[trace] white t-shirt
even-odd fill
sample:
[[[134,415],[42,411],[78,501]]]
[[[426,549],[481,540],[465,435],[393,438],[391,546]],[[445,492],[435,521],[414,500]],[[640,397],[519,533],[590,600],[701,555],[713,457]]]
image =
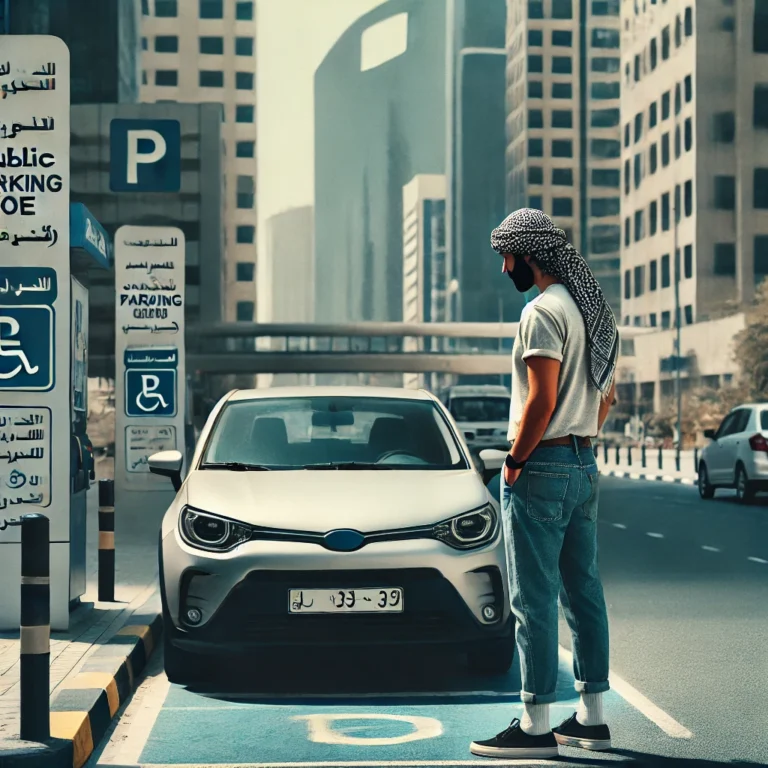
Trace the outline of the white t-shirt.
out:
[[[523,310],[513,349],[512,385],[508,437],[510,442],[515,439],[529,391],[527,357],[546,357],[561,361],[556,408],[542,440],[572,435],[583,437],[596,437],[598,430],[598,419],[601,395],[590,379],[586,331],[582,315],[566,287],[561,284],[554,284],[528,303]]]

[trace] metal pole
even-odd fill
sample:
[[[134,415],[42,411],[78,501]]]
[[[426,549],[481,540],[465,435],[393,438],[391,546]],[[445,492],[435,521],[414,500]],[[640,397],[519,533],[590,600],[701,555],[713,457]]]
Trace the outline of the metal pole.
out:
[[[114,602],[115,576],[115,524],[114,505],[115,501],[113,480],[99,480],[99,510],[98,514],[99,528],[98,563],[98,601],[103,602]]]
[[[646,446],[644,443],[641,447],[641,464],[642,468],[646,468],[647,464],[646,453]]]
[[[627,447],[628,466],[632,466],[632,449],[631,445]]]
[[[661,470],[663,469],[663,459],[662,448],[663,447],[659,446],[658,451],[658,469]]]
[[[678,243],[678,227],[679,217],[677,187],[675,184],[675,193],[673,202],[674,210],[674,280],[675,314],[675,385],[676,407],[677,433],[676,458],[676,470],[680,472],[680,454],[682,439],[681,382],[680,378],[681,358],[681,320],[679,286],[680,282],[680,259]],[[678,122],[675,118],[675,137],[677,136]],[[682,188],[680,188],[680,198],[682,195]]]
[[[25,741],[44,742],[50,738],[50,556],[49,521],[45,515],[35,513],[21,517],[21,609],[20,632],[20,738]]]

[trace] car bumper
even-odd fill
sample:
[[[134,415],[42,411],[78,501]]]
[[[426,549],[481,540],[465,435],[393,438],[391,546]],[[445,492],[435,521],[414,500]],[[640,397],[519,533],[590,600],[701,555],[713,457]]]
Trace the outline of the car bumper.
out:
[[[512,631],[502,539],[477,552],[458,552],[435,540],[374,543],[355,553],[330,553],[315,545],[274,542],[250,542],[229,555],[209,555],[186,546],[175,531],[162,540],[161,577],[170,641],[177,647],[196,652],[244,652],[257,647],[274,646],[467,645],[481,640],[508,637]],[[289,589],[359,589],[363,588],[402,587],[404,612],[381,614],[289,614]],[[185,618],[192,607],[201,612],[203,620],[193,627]],[[488,604],[497,608],[497,620],[484,620],[481,609]]]

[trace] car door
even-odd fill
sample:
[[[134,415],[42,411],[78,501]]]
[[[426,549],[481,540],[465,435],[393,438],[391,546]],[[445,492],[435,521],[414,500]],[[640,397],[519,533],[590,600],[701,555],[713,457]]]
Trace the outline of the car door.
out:
[[[744,442],[748,441],[747,428],[751,414],[751,408],[740,408],[733,412],[734,417],[729,426],[728,433],[718,440],[721,452],[722,472],[722,482],[729,483],[734,482],[736,465],[740,450]]]
[[[707,448],[704,457],[709,477],[711,483],[716,484],[731,482],[732,476],[728,475],[726,451],[724,447],[724,442],[731,430],[735,428],[737,412],[733,411],[724,418],[719,427],[712,442]]]

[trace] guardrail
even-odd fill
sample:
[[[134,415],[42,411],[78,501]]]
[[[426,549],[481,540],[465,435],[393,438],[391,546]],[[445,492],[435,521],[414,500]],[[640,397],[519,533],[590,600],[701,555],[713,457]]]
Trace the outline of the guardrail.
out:
[[[610,446],[606,443],[597,443],[594,448],[596,457],[601,457],[604,463],[617,466],[637,467],[643,469],[657,469],[661,471],[692,472],[698,476],[699,458],[699,448],[678,451],[674,449],[652,448],[644,445],[636,446]]]

